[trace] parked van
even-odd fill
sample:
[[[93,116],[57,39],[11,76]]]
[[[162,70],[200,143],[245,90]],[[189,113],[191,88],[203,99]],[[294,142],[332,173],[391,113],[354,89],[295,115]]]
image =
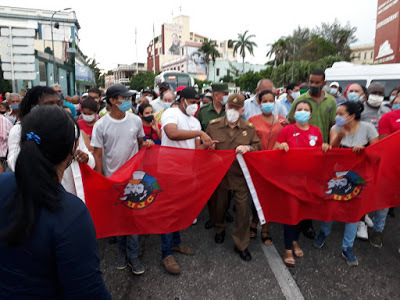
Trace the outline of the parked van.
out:
[[[336,80],[344,90],[350,83],[356,83],[368,87],[373,82],[381,82],[385,87],[385,98],[388,98],[392,90],[400,86],[400,63],[394,64],[368,65],[359,65],[346,62],[335,62],[331,68],[326,69],[325,73],[326,77],[327,85]]]

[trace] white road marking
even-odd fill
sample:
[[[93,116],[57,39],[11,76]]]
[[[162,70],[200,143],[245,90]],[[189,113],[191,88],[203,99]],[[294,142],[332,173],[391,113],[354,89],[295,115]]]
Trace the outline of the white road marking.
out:
[[[301,292],[291,274],[283,262],[281,257],[276,249],[274,245],[266,246],[260,239],[259,242],[263,252],[274,275],[277,280],[282,292],[286,298],[286,299],[291,300],[305,300]]]

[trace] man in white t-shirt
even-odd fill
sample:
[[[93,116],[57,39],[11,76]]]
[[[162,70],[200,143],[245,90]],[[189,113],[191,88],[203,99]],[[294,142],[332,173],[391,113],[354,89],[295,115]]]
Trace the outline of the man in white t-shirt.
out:
[[[130,92],[124,85],[116,84],[107,89],[106,96],[106,101],[111,107],[111,112],[99,120],[94,126],[92,135],[91,144],[94,148],[94,155],[96,163],[95,170],[109,177],[137,153],[142,146],[150,146],[154,143],[150,140],[143,141],[144,133],[141,119],[136,115],[130,113],[126,113],[132,106],[131,98],[134,93]],[[138,258],[139,246],[138,235],[128,235],[126,236],[118,236],[117,240],[120,252],[117,264],[117,269],[125,269],[128,264],[130,265],[134,274],[139,275],[144,273],[144,269],[140,263]]]
[[[167,109],[162,116],[162,134],[161,145],[178,148],[193,149],[207,149],[213,147],[213,141],[201,128],[200,122],[194,116],[198,109],[200,98],[197,92],[192,88],[185,88],[181,93],[179,106]],[[161,235],[162,251],[162,262],[167,272],[174,274],[178,274],[182,271],[172,255],[173,251],[189,255],[193,255],[195,251],[188,247],[181,245],[180,235],[179,231],[173,233]]]
[[[164,93],[169,90],[173,92],[171,89],[170,85],[166,82],[163,82],[158,85],[159,91],[159,97],[150,102],[150,103],[153,108],[154,113],[155,113],[164,109],[166,109],[165,108],[162,102],[162,98]]]

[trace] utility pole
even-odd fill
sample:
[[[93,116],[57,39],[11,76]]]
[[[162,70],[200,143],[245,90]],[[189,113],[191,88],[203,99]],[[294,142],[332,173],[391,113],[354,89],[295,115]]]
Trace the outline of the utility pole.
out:
[[[154,21],[153,24],[153,74],[157,73],[156,72],[155,59],[155,36]]]
[[[297,45],[293,44],[293,52],[292,67],[292,75],[291,82],[295,81],[294,80],[294,70],[295,54],[295,50],[296,46]]]

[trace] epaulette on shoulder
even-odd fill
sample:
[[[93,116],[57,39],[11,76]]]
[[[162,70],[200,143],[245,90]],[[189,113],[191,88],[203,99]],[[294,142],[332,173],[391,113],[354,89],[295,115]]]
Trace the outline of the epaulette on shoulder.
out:
[[[213,119],[208,123],[210,124],[214,124],[219,122],[222,118],[215,118],[217,119]]]
[[[248,122],[248,125],[250,128],[254,128],[254,124],[250,122]]]

